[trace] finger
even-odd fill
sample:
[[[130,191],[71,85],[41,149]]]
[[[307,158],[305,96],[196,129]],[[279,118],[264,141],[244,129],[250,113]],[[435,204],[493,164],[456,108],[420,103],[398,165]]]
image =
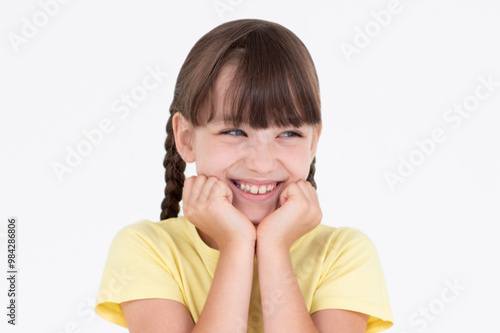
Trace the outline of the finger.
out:
[[[214,196],[215,195],[221,197],[226,198],[229,203],[232,203],[232,192],[227,184],[222,181],[218,180],[214,185],[212,192]]]
[[[316,191],[310,182],[302,180],[301,180],[297,182],[297,185],[300,190],[303,193],[301,193],[305,198],[305,199],[310,201],[313,200],[314,200],[314,196],[316,196]]]
[[[320,208],[318,195],[316,189],[309,182],[305,181],[300,181],[302,182],[298,182],[298,187],[303,191],[304,195],[304,200],[308,202],[308,206],[310,207],[310,212],[316,212],[315,214],[319,216],[318,222],[319,221],[321,221],[322,215],[321,208]]]
[[[200,194],[198,198],[201,202],[204,202],[209,199],[212,194],[213,186],[217,183],[218,179],[214,177],[209,177],[209,178],[205,180],[200,190]]]
[[[188,199],[191,203],[196,204],[198,201],[204,184],[206,180],[206,176],[202,175],[198,175],[194,181],[192,186],[190,195]]]
[[[297,184],[295,182],[287,185],[282,192],[280,196],[280,202],[281,206],[286,202],[296,196],[298,191],[301,191],[297,188]]]
[[[186,179],[185,179],[183,187],[182,201],[185,202],[189,201],[189,198],[191,195],[194,183],[197,177],[196,176],[192,176]]]

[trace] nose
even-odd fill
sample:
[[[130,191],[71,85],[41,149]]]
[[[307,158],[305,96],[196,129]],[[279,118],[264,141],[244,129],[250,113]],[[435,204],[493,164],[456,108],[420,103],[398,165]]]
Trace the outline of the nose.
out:
[[[277,157],[274,149],[272,143],[264,142],[255,142],[247,148],[245,162],[246,160],[246,167],[251,170],[260,175],[268,174],[275,170],[277,166]]]

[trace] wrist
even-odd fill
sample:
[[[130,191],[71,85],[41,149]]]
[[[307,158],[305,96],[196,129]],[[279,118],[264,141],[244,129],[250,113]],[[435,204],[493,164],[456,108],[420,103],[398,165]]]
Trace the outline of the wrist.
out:
[[[238,253],[242,254],[248,252],[255,253],[256,241],[253,239],[245,239],[243,240],[231,240],[221,243],[220,245],[218,244],[219,251],[222,253],[223,252],[234,253]]]
[[[256,240],[257,246],[265,247],[274,250],[289,250],[293,242],[289,242],[290,235],[282,230],[271,229],[269,225],[259,225],[256,231]]]
[[[256,246],[256,252],[258,257],[260,253],[267,255],[270,254],[278,254],[276,255],[284,254],[289,255],[290,246],[284,241],[267,237],[257,237]]]

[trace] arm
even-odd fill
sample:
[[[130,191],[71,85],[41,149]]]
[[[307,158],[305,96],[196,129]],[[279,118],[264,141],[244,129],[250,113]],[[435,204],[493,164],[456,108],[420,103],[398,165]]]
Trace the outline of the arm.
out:
[[[232,194],[229,188],[224,183],[213,177],[199,176],[186,179],[183,192],[183,210],[186,218],[216,242],[219,249],[220,254],[213,281],[203,309],[195,326],[190,315],[184,306],[178,302],[165,300],[145,300],[122,303],[122,308],[131,333],[146,332],[150,333],[183,332],[214,332],[218,333],[231,332],[246,332],[251,291],[252,284],[256,234],[255,228],[247,218],[232,206]]]
[[[367,328],[368,315],[362,313],[337,309],[324,309],[316,312],[311,315],[313,321],[319,332],[365,333]]]
[[[221,252],[210,291],[206,302],[197,324],[194,324],[190,314],[183,304],[175,301],[162,299],[150,299],[125,302],[121,304],[130,333],[151,332],[149,333],[172,332],[178,333],[197,332],[246,332],[247,328],[249,302],[252,282],[254,253],[254,247],[251,245],[230,247]]]
[[[295,276],[289,254],[288,249],[278,247],[269,242],[258,241],[257,249],[259,280],[262,304],[264,328],[264,332],[298,332],[302,333],[315,332],[319,332],[313,322],[307,310],[302,294]]]
[[[255,248],[253,244],[244,246],[237,246],[221,251],[214,278],[206,303],[193,332],[210,332],[247,333],[247,328],[249,307],[252,283]]]
[[[313,315],[309,314],[292,266],[289,250],[294,241],[310,231],[320,223],[322,215],[315,189],[308,182],[300,181],[289,185],[284,190],[280,198],[281,207],[264,219],[259,225],[257,231],[257,252],[259,275],[259,281],[263,310],[264,331],[268,333],[275,332],[316,332],[359,333],[366,332],[367,316],[356,312],[332,309],[317,311]]]
[[[138,300],[128,301],[120,304],[130,333],[149,332],[154,333],[167,332],[186,333],[191,332],[194,326],[193,320],[184,305],[176,301],[164,299],[142,299]]]
[[[300,289],[294,273],[288,249],[279,248],[271,244],[266,244],[259,242],[257,248],[260,287],[263,309],[264,332],[298,332],[302,333],[313,332],[365,333],[367,325],[367,315],[355,312],[335,309],[321,310],[309,315]]]

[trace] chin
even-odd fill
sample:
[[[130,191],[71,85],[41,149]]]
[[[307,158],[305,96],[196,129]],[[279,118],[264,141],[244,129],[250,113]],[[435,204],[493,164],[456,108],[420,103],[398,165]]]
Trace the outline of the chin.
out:
[[[264,218],[273,212],[273,211],[250,209],[244,210],[246,209],[241,209],[243,210],[240,210],[253,224],[257,226]]]
[[[276,210],[277,206],[277,202],[264,202],[258,203],[256,202],[252,203],[237,201],[233,203],[234,207],[242,213],[256,226],[265,218]]]

